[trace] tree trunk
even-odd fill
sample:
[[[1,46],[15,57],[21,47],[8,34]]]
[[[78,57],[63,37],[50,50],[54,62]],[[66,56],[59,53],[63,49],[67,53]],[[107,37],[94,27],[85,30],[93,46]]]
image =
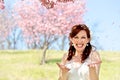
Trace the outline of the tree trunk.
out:
[[[64,50],[66,43],[65,45],[66,36],[63,36],[62,40],[61,49],[62,50]]]
[[[48,48],[48,44],[46,43],[44,46],[42,54],[42,58],[40,64],[42,65],[46,63],[45,60],[46,52]]]

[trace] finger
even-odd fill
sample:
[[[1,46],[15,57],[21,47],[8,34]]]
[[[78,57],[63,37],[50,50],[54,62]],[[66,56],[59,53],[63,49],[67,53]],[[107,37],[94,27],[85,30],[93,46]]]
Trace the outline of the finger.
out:
[[[58,67],[62,69],[63,67],[64,69],[64,65],[63,65],[59,63],[55,63],[59,66]]]
[[[57,67],[60,67],[60,63],[55,63],[59,66]]]
[[[100,64],[101,62],[102,61],[98,61],[98,62],[89,63],[92,64]]]
[[[101,63],[101,61],[97,62],[96,62],[88,64],[88,66],[96,66],[96,65]]]
[[[97,65],[95,64],[90,64],[87,66],[91,67],[95,67]]]
[[[59,67],[59,63],[55,63],[58,65]]]
[[[70,69],[66,67],[65,68],[68,72]]]
[[[59,66],[59,68],[64,71],[69,71],[70,69],[66,67],[66,66],[59,63],[55,63]]]

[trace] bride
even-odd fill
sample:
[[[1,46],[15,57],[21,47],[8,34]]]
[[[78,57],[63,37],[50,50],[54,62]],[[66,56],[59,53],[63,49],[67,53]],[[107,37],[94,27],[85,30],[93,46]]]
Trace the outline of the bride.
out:
[[[63,58],[62,59],[61,63],[57,63],[57,64],[60,69],[59,79],[57,80],[99,80],[99,73],[100,65],[101,61],[99,53],[94,49],[90,42],[91,38],[90,31],[88,27],[84,24],[81,24],[73,26],[69,35],[70,42],[70,46],[68,52],[69,53],[64,54]]]

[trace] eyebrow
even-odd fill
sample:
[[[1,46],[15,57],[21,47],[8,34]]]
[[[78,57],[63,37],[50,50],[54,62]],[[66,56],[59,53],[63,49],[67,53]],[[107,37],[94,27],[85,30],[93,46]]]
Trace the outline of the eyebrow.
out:
[[[86,37],[88,35],[81,35]],[[78,36],[77,34],[76,36]]]

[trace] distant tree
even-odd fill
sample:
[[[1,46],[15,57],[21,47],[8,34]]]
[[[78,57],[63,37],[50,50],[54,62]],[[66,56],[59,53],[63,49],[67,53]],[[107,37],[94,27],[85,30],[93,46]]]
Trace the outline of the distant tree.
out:
[[[7,41],[7,39],[9,35],[12,31],[12,28],[15,26],[14,21],[14,20],[11,14],[12,14],[8,9],[4,9],[4,10],[0,12],[0,41],[1,49],[4,49],[6,47],[5,44],[8,44],[10,45]],[[6,43],[6,42],[7,42],[7,43]]]
[[[70,31],[71,27],[75,24],[83,23],[83,18],[82,18],[85,11],[85,5],[84,1],[79,1],[77,0],[74,2],[61,3],[57,2],[55,6],[54,4],[54,7],[50,9],[48,9],[40,4],[39,0],[25,0],[17,3],[16,4],[14,7],[15,7],[15,12],[16,12],[15,16],[16,20],[17,21],[20,28],[22,29],[24,38],[26,41],[28,45],[33,44],[36,46],[36,45],[41,44],[43,49],[43,56],[41,62],[41,64],[44,64],[45,62],[45,58],[46,52],[50,45],[57,40],[60,36],[65,35]]]
[[[11,31],[12,31],[7,38],[7,41],[8,45],[7,43],[8,47],[7,45],[8,49],[15,49],[13,50],[18,49],[18,42],[21,41],[22,43],[23,40],[22,33],[20,29],[16,26],[14,27],[13,27]]]
[[[60,37],[58,41],[57,39],[56,46],[57,44],[57,49],[62,50],[66,50],[67,46],[69,45],[68,36],[67,35],[63,35],[61,36]],[[53,47],[54,47],[54,46],[53,45]]]

